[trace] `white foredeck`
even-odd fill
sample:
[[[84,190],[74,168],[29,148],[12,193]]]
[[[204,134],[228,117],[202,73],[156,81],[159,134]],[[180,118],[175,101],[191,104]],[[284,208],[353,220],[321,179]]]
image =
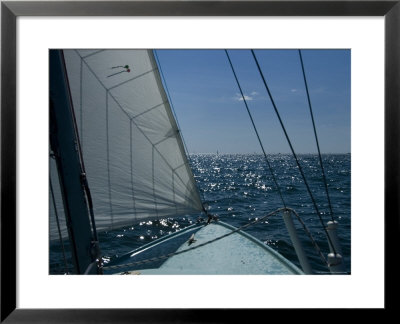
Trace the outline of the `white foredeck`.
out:
[[[198,275],[205,274],[218,274],[222,275],[237,274],[247,274],[251,275],[262,274],[303,274],[302,271],[275,251],[253,237],[241,231],[235,233],[216,241],[184,253],[172,256],[157,269],[151,269],[132,271],[132,274],[152,274],[156,275],[167,274],[175,274],[179,275],[188,274],[194,274]],[[198,231],[195,235],[195,242],[190,245],[186,242],[177,250],[180,251],[195,247],[231,232],[235,228],[223,223],[219,222],[209,224]]]

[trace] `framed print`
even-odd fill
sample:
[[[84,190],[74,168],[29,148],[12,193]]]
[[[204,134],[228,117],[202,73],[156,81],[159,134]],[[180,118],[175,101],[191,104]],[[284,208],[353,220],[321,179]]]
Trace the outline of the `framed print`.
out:
[[[400,1],[167,1],[3,1],[1,7],[1,259],[1,321],[8,322],[132,322],[225,322],[226,310],[231,317],[240,309],[246,316],[251,310],[262,317],[267,309],[353,308],[392,309],[394,302],[391,298],[396,282],[393,260],[399,227],[398,179],[399,151]],[[142,276],[71,276],[53,275],[49,262],[49,244],[48,221],[49,203],[48,179],[42,181],[43,174],[48,175],[48,144],[62,139],[49,139],[48,118],[58,118],[48,114],[49,89],[58,83],[54,66],[66,71],[76,84],[69,89],[69,98],[76,103],[91,102],[94,107],[105,106],[107,138],[90,153],[95,157],[103,149],[108,161],[100,187],[108,188],[105,194],[111,202],[111,195],[122,205],[116,189],[121,176],[115,171],[126,167],[133,173],[133,165],[142,163],[126,148],[118,151],[130,164],[113,159],[115,183],[110,180],[110,143],[120,146],[108,132],[116,132],[110,126],[118,117],[107,112],[116,104],[130,121],[124,129],[129,148],[142,137],[153,144],[145,151],[152,160],[136,177],[149,174],[149,187],[141,186],[141,193],[132,192],[133,196],[143,193],[153,197],[154,201],[138,198],[133,208],[140,209],[144,201],[152,205],[157,217],[163,203],[169,208],[168,199],[154,189],[156,181],[164,190],[172,183],[174,210],[178,210],[177,198],[183,180],[192,177],[190,171],[175,171],[187,163],[178,156],[185,145],[180,139],[170,144],[170,138],[180,138],[180,128],[172,121],[160,139],[154,131],[173,119],[173,113],[168,106],[165,113],[160,107],[170,100],[168,91],[152,92],[146,100],[151,103],[149,110],[130,112],[124,100],[117,101],[126,83],[156,70],[158,60],[173,60],[167,50],[176,50],[182,70],[188,70],[178,49],[190,49],[198,68],[193,74],[202,79],[200,66],[210,68],[197,57],[195,50],[213,49],[232,49],[225,52],[240,62],[240,49],[250,49],[258,67],[273,106],[277,110],[257,60],[257,53],[266,48],[275,50],[270,57],[279,60],[288,55],[286,49],[295,50],[303,65],[303,54],[319,49],[330,50],[347,69],[348,77],[336,83],[345,83],[351,90],[342,89],[351,105],[351,227],[351,267],[337,276],[288,276],[223,276]],[[224,98],[229,105],[255,102],[261,90],[253,88],[242,91],[237,78],[239,89],[230,96],[222,93],[221,83],[208,80],[221,105]],[[79,268],[85,257],[73,251],[73,265],[79,274],[87,274],[100,265],[96,253],[96,239],[92,239],[88,263]],[[149,65],[149,71],[139,71],[136,65],[126,61],[114,63],[115,59],[126,60],[125,49],[138,49],[138,57]],[[83,138],[83,156],[87,140],[82,125],[84,111],[76,111],[70,127]],[[88,206],[92,205],[85,183],[86,171],[73,192],[81,191]],[[333,79],[339,69],[314,55],[319,70],[330,70]],[[155,110],[153,123],[142,126],[135,124],[134,119]],[[156,88],[164,85],[163,70],[148,80]],[[185,245],[195,250],[197,237],[188,232]],[[167,159],[156,146],[165,141],[171,145],[163,149],[173,157]],[[126,97],[144,95],[140,87],[126,91]],[[119,223],[118,205],[106,205],[115,210],[111,222]],[[196,202],[197,194],[193,188],[183,198]],[[92,218],[86,224],[80,223],[73,237],[84,227],[95,226]],[[214,111],[212,119],[228,119],[229,115]],[[111,57],[101,49],[118,49],[117,55]],[[90,88],[95,95],[86,97],[82,90]],[[60,48],[70,49],[60,56],[53,54]],[[275,297],[264,301],[266,288]],[[217,145],[211,150],[222,157],[221,149]],[[370,280],[368,292],[363,292],[365,280]],[[146,49],[155,49],[155,55],[146,56]],[[297,86],[291,86],[288,92],[298,94]],[[332,238],[328,235],[330,248],[336,250]],[[99,98],[105,88],[107,92],[103,103]],[[68,170],[63,177],[83,169]],[[326,119],[337,120],[338,116],[332,113]],[[76,142],[68,148],[78,151]],[[209,214],[209,223],[218,217]],[[348,126],[337,136],[350,131]],[[197,114],[198,121],[208,122]],[[128,182],[134,187],[133,175]],[[51,98],[50,107],[58,100]],[[350,137],[346,150],[350,151]],[[156,102],[157,95],[163,103]],[[66,274],[69,266],[65,261]]]

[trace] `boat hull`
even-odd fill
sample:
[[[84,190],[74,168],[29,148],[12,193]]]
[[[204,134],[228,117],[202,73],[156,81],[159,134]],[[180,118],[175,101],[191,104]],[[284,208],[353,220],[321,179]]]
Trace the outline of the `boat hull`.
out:
[[[262,242],[250,235],[230,225],[219,221],[192,229],[178,236],[185,237],[184,241],[172,256],[163,261],[161,265],[147,269],[140,269],[134,268],[118,273],[122,274],[163,275],[247,275],[279,275],[304,274],[299,268]],[[140,250],[131,254],[132,260],[140,254]],[[153,246],[149,245],[145,248],[147,252]],[[161,245],[162,241],[158,241],[155,245]],[[194,240],[192,236],[195,231]]]

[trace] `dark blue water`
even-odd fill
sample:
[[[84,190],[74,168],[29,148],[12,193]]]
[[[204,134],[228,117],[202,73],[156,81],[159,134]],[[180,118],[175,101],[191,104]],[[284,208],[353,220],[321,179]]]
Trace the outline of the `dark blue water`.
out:
[[[258,219],[284,205],[263,156],[256,154],[196,154],[190,156],[193,171],[203,200],[208,206],[210,212],[216,215],[223,221],[238,227]],[[333,217],[339,224],[338,235],[341,242],[346,271],[350,273],[351,262],[351,154],[323,154],[323,162],[326,174],[333,215],[330,214],[325,188],[321,173],[318,155],[299,155],[300,163],[325,224]],[[325,233],[295,161],[291,155],[277,154],[268,157],[286,206],[295,209],[307,227],[325,256],[330,252]],[[133,226],[99,234],[102,253],[106,262],[114,259],[142,245],[196,223],[197,215],[143,222]],[[276,215],[249,227],[246,231],[273,248],[300,267],[281,215]],[[314,271],[322,273],[329,271],[326,267],[299,223],[295,222]],[[58,242],[50,242],[50,274],[64,273],[65,269],[61,246]],[[70,263],[68,268],[72,270]]]

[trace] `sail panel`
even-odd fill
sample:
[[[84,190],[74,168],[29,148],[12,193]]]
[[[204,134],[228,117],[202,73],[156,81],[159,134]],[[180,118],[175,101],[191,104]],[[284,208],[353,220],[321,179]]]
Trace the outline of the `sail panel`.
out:
[[[161,82],[157,66],[151,51],[144,50],[64,50],[67,71],[86,172],[92,196],[97,229],[101,231],[127,225],[132,225],[141,220],[162,218],[197,213],[202,210],[202,203],[183,147],[182,140]]]

